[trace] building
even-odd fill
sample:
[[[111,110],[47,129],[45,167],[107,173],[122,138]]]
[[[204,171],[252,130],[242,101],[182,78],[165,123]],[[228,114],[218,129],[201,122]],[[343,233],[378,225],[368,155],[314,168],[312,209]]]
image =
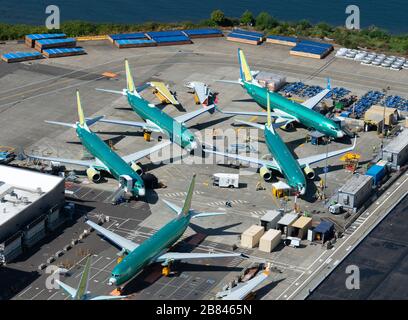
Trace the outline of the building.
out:
[[[65,201],[65,194],[64,179],[60,177],[44,174],[29,170],[0,165],[0,262],[7,262],[18,256],[24,249],[32,246],[46,235],[46,233],[53,230],[65,220],[62,209]]]
[[[278,229],[281,230],[282,234],[286,235],[287,236],[291,234],[291,227],[294,222],[298,219],[298,215],[294,213],[287,213],[278,221],[277,226]]]
[[[294,222],[291,226],[291,234],[289,234],[293,237],[297,237],[301,239],[305,238],[307,235],[308,230],[312,227],[312,218],[308,217],[302,216]]]
[[[358,210],[362,205],[370,196],[372,192],[373,181],[373,177],[365,175],[356,174],[343,185],[339,190],[337,202],[345,208],[349,208],[354,210]]]
[[[280,219],[281,219],[283,214],[282,211],[276,210],[268,210],[266,214],[259,220],[261,220],[261,224],[265,229],[267,231],[270,229],[277,229],[277,224]]]
[[[315,241],[324,243],[324,242],[329,240],[333,237],[334,233],[334,225],[332,222],[328,221],[321,221],[319,225],[318,225],[313,229],[309,231],[308,236],[308,240],[311,241]]]
[[[408,129],[405,129],[399,133],[399,135],[392,139],[388,145],[384,147],[383,154],[383,159],[389,162],[393,168],[397,168],[402,165],[406,163],[408,159]]]
[[[368,109],[365,113],[364,117],[364,121],[367,123],[373,122],[374,125],[382,124],[382,121],[385,120],[384,125],[389,126],[397,123],[399,118],[398,111],[396,108],[390,108],[378,105],[374,105]]]
[[[261,251],[270,253],[271,252],[280,244],[281,240],[281,232],[280,230],[270,229],[260,238],[259,246],[259,250]]]
[[[260,239],[264,233],[264,227],[256,225],[253,225],[250,227],[242,233],[241,238],[241,246],[244,248],[253,248],[259,244]]]

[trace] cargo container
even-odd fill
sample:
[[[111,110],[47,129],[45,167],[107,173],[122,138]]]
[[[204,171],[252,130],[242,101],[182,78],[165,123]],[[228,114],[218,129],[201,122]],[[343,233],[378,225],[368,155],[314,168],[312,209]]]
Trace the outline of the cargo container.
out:
[[[383,155],[384,153],[383,159],[391,163],[393,168],[397,168],[402,165],[406,163],[408,159],[408,129],[404,129],[403,131],[398,134],[398,136],[393,138],[389,144],[384,147]]]
[[[113,43],[118,40],[133,40],[138,39],[140,40],[147,39],[147,37],[145,33],[141,32],[136,32],[138,33],[132,33],[118,34],[114,34],[108,35],[108,40]]]
[[[345,208],[349,208],[351,209],[358,210],[369,197],[372,193],[373,179],[371,176],[355,174],[339,189],[337,202]]]
[[[261,251],[270,253],[271,252],[280,244],[281,240],[281,232],[280,230],[270,229],[260,238],[259,246],[259,250]]]
[[[57,39],[66,38],[66,34],[62,33],[55,33],[51,34],[29,34],[25,36],[25,43],[28,47],[33,48],[35,47],[35,44],[36,40],[51,39]]]
[[[259,32],[251,31],[240,29],[234,29],[233,28],[232,33],[240,35],[248,36],[256,38],[261,42],[264,40],[264,34]]]
[[[325,57],[327,55],[333,50],[333,46],[330,44],[321,43],[307,40],[302,40],[302,41],[298,43],[295,47],[291,49],[290,54],[298,56],[308,57],[312,58],[321,59]]]
[[[385,166],[377,164],[372,166],[367,170],[366,175],[369,176],[373,177],[373,183],[376,185],[380,184],[386,173],[386,168]]]
[[[151,39],[154,40],[158,46],[178,45],[187,44],[191,44],[192,42],[189,38],[184,35],[181,35],[177,36],[173,36],[159,37],[155,37]]]
[[[182,32],[188,37],[192,39],[197,38],[205,38],[218,37],[222,37],[223,35],[222,31],[217,29],[208,28],[206,29],[195,29],[183,30]]]
[[[185,35],[182,30],[171,30],[167,31],[154,31],[148,32],[146,33],[147,37],[151,39],[165,37],[175,37],[184,36],[185,38]]]
[[[255,76],[255,78],[262,87],[264,87],[268,88],[268,90],[275,92],[280,90],[286,83],[286,78],[287,77],[276,74],[268,72],[262,71]]]
[[[40,59],[44,57],[38,52],[11,52],[2,55],[2,60],[8,63],[17,62],[27,61],[31,60]]]
[[[76,47],[78,48],[64,48],[44,49],[43,51],[43,55],[48,58],[52,58],[63,57],[81,55],[86,54],[85,50],[80,47]]]
[[[266,42],[269,43],[283,45],[290,46],[294,46],[296,45],[298,41],[297,38],[293,37],[283,36],[273,35],[271,35],[266,38]]]
[[[259,45],[260,43],[260,41],[258,37],[251,36],[247,35],[234,33],[230,33],[227,37],[227,40],[237,42],[254,45]]]
[[[264,233],[264,229],[262,226],[256,225],[252,225],[252,226],[243,232],[241,236],[241,246],[244,248],[253,248],[259,244],[260,239]]]
[[[332,222],[326,221],[321,221],[321,223],[312,230],[313,236],[312,241],[316,241],[324,243],[332,238],[334,234],[334,225]]]
[[[157,44],[155,41],[146,39],[121,39],[123,40],[118,40],[114,41],[114,43],[117,47],[121,49],[124,48],[146,47],[150,47],[158,45]]]
[[[58,48],[72,48],[76,47],[76,39],[74,38],[66,38],[64,39],[48,39],[40,40],[36,41],[35,48],[37,51],[41,52],[45,49]]]

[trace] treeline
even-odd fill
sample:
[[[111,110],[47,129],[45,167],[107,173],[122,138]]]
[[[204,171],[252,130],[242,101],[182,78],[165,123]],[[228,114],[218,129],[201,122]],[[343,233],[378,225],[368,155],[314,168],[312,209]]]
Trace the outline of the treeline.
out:
[[[228,17],[220,10],[216,10],[211,13],[210,18],[197,23],[190,22],[168,23],[162,23],[150,22],[139,24],[92,23],[83,21],[68,21],[61,24],[60,30],[54,30],[51,32],[62,32],[72,37],[144,31],[157,31],[169,29],[187,29],[203,27],[234,27],[239,26],[252,28],[263,32],[267,35],[274,34],[301,37],[310,37],[324,39],[331,39],[339,45],[350,48],[366,48],[372,50],[378,50],[403,54],[408,54],[408,35],[392,35],[386,31],[373,26],[369,28],[360,30],[349,30],[344,27],[335,27],[325,23],[311,24],[308,20],[303,20],[296,22],[279,21],[266,12],[259,13],[256,17],[249,11],[245,11],[240,18],[232,18]],[[0,24],[0,40],[11,40],[22,39],[26,34],[35,33],[43,33],[50,32],[45,27],[17,24]]]

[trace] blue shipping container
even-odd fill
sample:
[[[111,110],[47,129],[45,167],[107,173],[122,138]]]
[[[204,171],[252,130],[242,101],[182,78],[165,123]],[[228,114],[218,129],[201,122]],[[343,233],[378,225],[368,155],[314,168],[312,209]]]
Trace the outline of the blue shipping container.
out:
[[[366,175],[368,176],[372,176],[375,185],[378,185],[384,177],[385,175],[385,166],[376,165],[373,165],[367,170]]]

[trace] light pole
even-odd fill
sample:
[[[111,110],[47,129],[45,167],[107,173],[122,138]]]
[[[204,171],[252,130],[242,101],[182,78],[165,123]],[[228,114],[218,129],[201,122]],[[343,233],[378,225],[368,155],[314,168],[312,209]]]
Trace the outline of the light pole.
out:
[[[384,156],[383,153],[384,145],[385,127],[385,122],[386,106],[384,102],[383,107],[383,116],[382,131],[381,148],[381,158],[382,160]],[[389,90],[391,89],[390,86],[388,86],[382,90],[385,96],[386,96]]]
[[[326,198],[326,193],[325,195],[326,187],[327,174],[328,168],[328,151],[329,147],[330,137],[326,137],[325,139],[326,145],[326,156],[325,160],[324,177],[323,195],[324,201]]]

